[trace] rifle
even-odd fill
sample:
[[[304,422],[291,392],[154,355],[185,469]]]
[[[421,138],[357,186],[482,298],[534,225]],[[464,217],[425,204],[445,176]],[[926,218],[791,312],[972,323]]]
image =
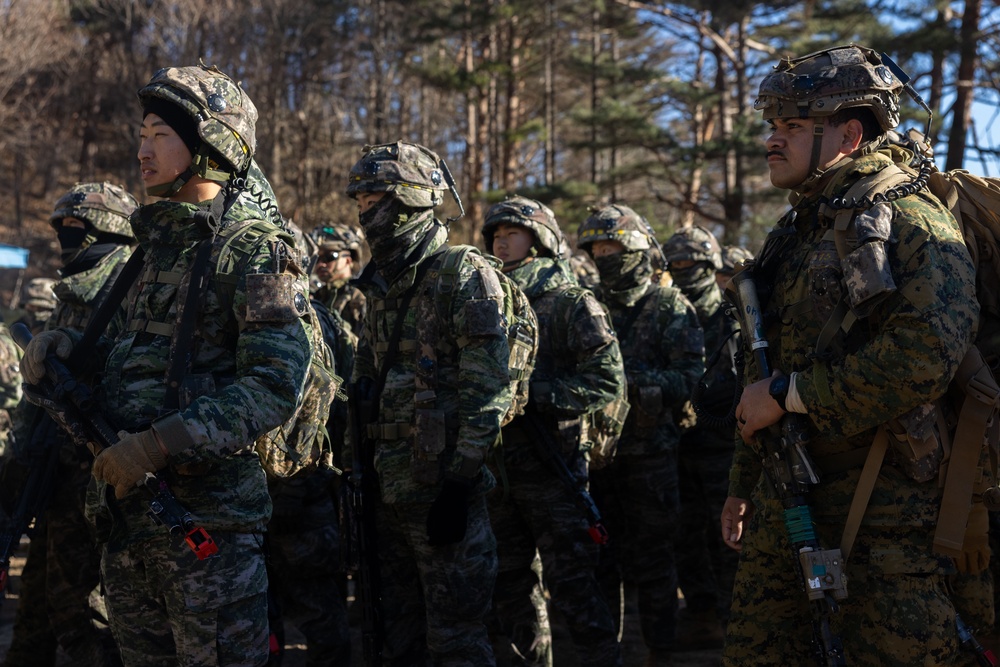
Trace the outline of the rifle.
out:
[[[61,443],[56,437],[57,429],[55,422],[43,411],[39,411],[33,420],[28,450],[27,475],[20,493],[10,512],[9,520],[0,533],[0,591],[6,590],[11,556],[20,542],[21,536],[27,532],[33,520],[42,514],[49,502],[53,488]],[[6,466],[18,466],[22,464],[12,459],[7,462]],[[4,478],[4,483],[12,481]]]
[[[369,667],[379,667],[382,663],[383,623],[381,604],[381,586],[377,558],[376,500],[379,495],[378,481],[374,471],[374,442],[367,437],[366,426],[371,423],[377,400],[373,384],[354,382],[348,388],[349,425],[353,452],[352,470],[343,487],[346,498],[341,504],[343,514],[344,560],[346,569],[357,572],[362,608],[362,640],[364,664]]]
[[[810,508],[804,497],[810,487],[819,483],[819,478],[806,448],[808,433],[805,414],[789,413],[782,418],[780,440],[776,445],[772,439],[766,439],[767,454],[764,460],[764,469],[783,503],[785,524],[794,554],[799,563],[802,582],[813,610],[813,646],[818,663],[831,667],[846,666],[841,639],[832,633],[830,617],[840,609],[837,601],[848,597],[841,549],[823,549],[818,542]],[[770,378],[772,370],[767,356],[768,342],[764,335],[763,317],[751,268],[753,263],[747,263],[744,268],[734,275],[727,289],[727,294],[736,306],[743,333],[750,345],[761,379]]]
[[[528,430],[536,452],[543,462],[567,489],[584,512],[588,521],[588,534],[597,545],[607,545],[610,540],[609,533],[603,524],[600,512],[592,497],[584,485],[579,484],[563,458],[550,433],[541,422],[538,414],[530,403],[519,420]]]
[[[90,389],[83,383],[78,381],[62,361],[50,354],[45,361],[46,375],[37,386],[25,383],[23,387],[26,400],[44,409],[56,424],[69,434],[74,443],[86,447],[95,457],[104,449],[112,446],[128,433],[115,430],[99,411]],[[153,473],[147,473],[142,484],[151,497],[147,514],[156,524],[165,526],[173,537],[180,537],[201,561],[218,553],[218,547],[206,530],[196,524],[191,514],[179,502],[162,479]],[[26,349],[32,338],[31,332],[20,322],[11,327],[12,337],[22,350]]]

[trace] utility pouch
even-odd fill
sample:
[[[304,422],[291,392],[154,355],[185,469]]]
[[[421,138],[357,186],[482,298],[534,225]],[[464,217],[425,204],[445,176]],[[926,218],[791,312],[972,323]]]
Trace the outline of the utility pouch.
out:
[[[641,386],[636,389],[636,400],[633,404],[636,409],[636,427],[641,431],[653,429],[658,425],[663,406],[662,389],[658,386]]]
[[[944,454],[944,447],[936,428],[938,421],[938,409],[936,405],[929,403],[918,406],[901,416],[887,422],[886,427],[889,434],[890,450],[888,454],[888,462],[895,465],[916,482],[925,482],[937,477]]]
[[[439,482],[441,473],[440,455],[444,452],[446,444],[446,425],[445,414],[443,410],[430,409],[416,409],[415,414],[415,430],[413,440],[413,457],[411,461],[411,472],[414,478],[418,483],[431,485]]]

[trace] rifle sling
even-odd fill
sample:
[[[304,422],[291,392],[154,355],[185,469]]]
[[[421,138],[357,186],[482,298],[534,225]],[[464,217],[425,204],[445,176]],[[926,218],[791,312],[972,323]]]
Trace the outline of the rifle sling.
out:
[[[74,348],[67,362],[68,366],[76,371],[80,368],[81,362],[91,356],[92,351],[97,341],[104,331],[138,277],[144,266],[145,252],[143,247],[137,247],[118,274],[113,284],[100,301],[99,305],[88,322],[80,341]]]

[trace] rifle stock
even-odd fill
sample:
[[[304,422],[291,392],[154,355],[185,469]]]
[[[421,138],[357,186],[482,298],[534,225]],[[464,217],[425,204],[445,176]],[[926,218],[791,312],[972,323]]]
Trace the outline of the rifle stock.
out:
[[[842,667],[846,666],[841,639],[832,632],[830,617],[840,609],[836,601],[847,598],[846,579],[841,549],[823,549],[818,542],[810,509],[804,497],[811,486],[819,483],[819,477],[806,448],[808,437],[806,416],[789,412],[782,419],[780,440],[765,438],[766,454],[763,468],[783,503],[785,525],[806,593],[813,610],[813,643],[818,662],[829,667]],[[767,353],[769,346],[764,333],[764,321],[752,272],[753,262],[747,262],[732,278],[726,288],[726,294],[736,307],[743,334],[750,346],[761,380],[771,377],[772,370]]]
[[[43,408],[53,421],[69,434],[75,443],[86,446],[95,457],[104,449],[118,442],[122,437],[98,410],[91,391],[87,385],[78,381],[62,361],[50,354],[45,360],[46,376],[37,386],[24,384],[24,393],[27,400]],[[218,553],[217,545],[205,529],[196,524],[191,514],[179,502],[162,479],[148,472],[141,484],[151,496],[147,514],[155,523],[165,526],[173,536],[180,537],[201,561]],[[11,327],[12,338],[22,350],[26,349],[32,338],[31,332],[20,322]]]

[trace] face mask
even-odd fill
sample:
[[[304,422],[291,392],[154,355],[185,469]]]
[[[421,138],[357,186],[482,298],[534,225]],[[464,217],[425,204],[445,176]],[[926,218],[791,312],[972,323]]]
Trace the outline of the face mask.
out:
[[[88,234],[87,228],[59,226],[56,231],[63,256],[70,252],[74,252],[79,249]]]
[[[648,255],[643,251],[629,251],[593,258],[601,276],[601,285],[607,289],[614,291],[629,289],[645,282],[652,274],[652,266]]]
[[[714,269],[706,262],[698,262],[692,266],[684,269],[671,268],[669,272],[675,284],[680,287],[697,286],[703,283],[706,284],[714,280]]]

